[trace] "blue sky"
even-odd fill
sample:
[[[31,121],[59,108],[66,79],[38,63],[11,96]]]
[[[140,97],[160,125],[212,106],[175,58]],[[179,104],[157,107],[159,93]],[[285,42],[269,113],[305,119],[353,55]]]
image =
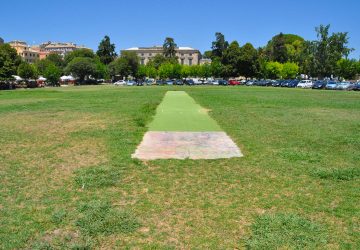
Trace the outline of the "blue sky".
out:
[[[104,0],[100,1],[90,0],[22,0],[16,1],[2,0],[0,10],[0,36],[6,41],[15,40],[25,40],[30,44],[48,41],[69,41],[95,49],[104,35],[109,35],[117,51],[128,47],[161,45],[166,36],[174,37],[176,43],[180,46],[189,46],[197,48],[203,51],[210,49],[215,32],[219,31],[223,33],[228,41],[237,40],[241,44],[251,42],[257,47],[266,45],[267,41],[274,35],[280,32],[297,34],[302,36],[306,39],[316,39],[314,28],[320,24],[331,24],[331,31],[348,31],[350,38],[350,46],[357,50],[350,56],[359,59],[360,53],[360,37],[359,18],[360,0],[304,0],[300,1],[282,0],[274,0],[270,1],[260,0],[245,1],[239,0],[184,0],[180,1],[162,0],[136,0],[128,1]]]

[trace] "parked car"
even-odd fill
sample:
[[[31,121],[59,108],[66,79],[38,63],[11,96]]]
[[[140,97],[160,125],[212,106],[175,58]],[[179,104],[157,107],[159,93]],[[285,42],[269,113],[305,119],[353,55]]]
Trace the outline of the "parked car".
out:
[[[284,80],[283,80],[277,80],[273,82],[272,85],[274,87],[280,87],[283,81],[284,83]]]
[[[313,84],[312,80],[303,80],[299,82],[297,86],[299,88],[312,88]]]
[[[360,91],[360,82],[356,82],[358,83],[354,84],[353,90],[356,91]]]
[[[180,79],[176,79],[174,82],[175,85],[182,85],[185,83]]]
[[[190,79],[186,79],[185,82],[185,84],[190,85],[195,85],[194,80]]]
[[[281,87],[289,87],[289,84],[293,81],[291,80],[285,80],[281,83]]]
[[[211,83],[213,85],[219,85],[219,80],[212,80]]]
[[[136,82],[132,80],[128,80],[127,82],[126,80],[126,85],[128,86],[132,86],[136,85]]]
[[[260,80],[262,81],[257,81],[256,84],[258,86],[271,86],[273,82],[269,80]]]
[[[224,86],[228,85],[228,81],[224,80],[220,80],[218,81],[219,85],[224,85]]]
[[[353,88],[353,84],[350,82],[341,82],[337,84],[336,89],[339,90],[352,90]]]
[[[150,78],[151,79],[147,79],[145,82],[146,85],[152,85],[156,84],[155,80]]]
[[[338,83],[334,81],[330,81],[326,84],[325,89],[330,90],[334,90],[338,87],[337,86]]]
[[[136,82],[136,86],[143,86],[144,85],[144,81],[142,80],[137,80]]]
[[[236,80],[229,80],[228,84],[229,82],[229,85],[234,85],[232,86],[239,85],[240,85],[240,82]]]
[[[166,80],[166,84],[169,85],[174,85],[174,81],[172,80]]]
[[[327,83],[326,81],[319,80],[315,82],[314,83],[312,87],[314,89],[324,89]]]
[[[248,86],[253,86],[255,82],[254,80],[249,80],[244,84]]]
[[[298,80],[293,80],[291,81],[289,82],[291,83],[288,83],[287,87],[292,88],[296,88],[300,81]]]
[[[126,85],[126,81],[122,80],[118,80],[120,81],[117,81],[113,84],[116,85],[121,86],[125,86]]]

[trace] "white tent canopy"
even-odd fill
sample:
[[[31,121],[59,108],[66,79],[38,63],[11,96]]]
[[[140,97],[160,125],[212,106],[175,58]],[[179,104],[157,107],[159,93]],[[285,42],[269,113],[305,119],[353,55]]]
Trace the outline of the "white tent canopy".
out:
[[[68,80],[72,81],[76,79],[72,76],[70,75],[68,76],[62,76],[59,78],[63,81],[67,81]]]
[[[41,76],[37,79],[40,81],[46,81],[47,79],[42,76]]]
[[[24,79],[22,78],[21,77],[16,75],[12,75],[12,77],[14,77],[16,81],[21,81]]]

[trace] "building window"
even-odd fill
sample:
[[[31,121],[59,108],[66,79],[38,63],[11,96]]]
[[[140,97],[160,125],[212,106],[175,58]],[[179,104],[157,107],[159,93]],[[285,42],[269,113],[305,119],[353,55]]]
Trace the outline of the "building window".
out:
[[[192,56],[192,53],[190,53],[189,56]]]
[[[149,53],[149,56],[152,56],[152,53]]]
[[[141,59],[141,65],[144,65],[144,59]]]
[[[181,58],[181,65],[184,65],[184,60],[185,59]]]
[[[192,58],[187,59],[189,60],[189,66],[193,65],[192,64]]]
[[[141,56],[144,56],[144,53],[141,53]]]

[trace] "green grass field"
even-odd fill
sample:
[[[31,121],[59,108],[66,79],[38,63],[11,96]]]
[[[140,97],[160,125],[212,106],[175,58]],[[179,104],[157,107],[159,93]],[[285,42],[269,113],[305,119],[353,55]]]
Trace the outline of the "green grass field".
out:
[[[74,249],[99,248],[176,249],[180,248],[211,249],[360,249],[360,93],[348,92],[256,87],[140,87],[84,86],[77,87],[6,91],[0,91],[0,249]],[[142,162],[130,157],[141,140],[166,90],[184,90],[199,104],[210,112],[211,116],[242,150],[245,157],[219,160],[165,160]]]

